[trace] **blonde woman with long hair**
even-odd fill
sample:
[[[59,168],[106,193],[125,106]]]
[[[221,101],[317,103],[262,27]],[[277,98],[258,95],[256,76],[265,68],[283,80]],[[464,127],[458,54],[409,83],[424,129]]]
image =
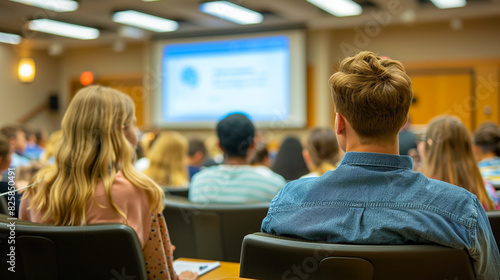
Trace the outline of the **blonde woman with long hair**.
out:
[[[131,98],[114,89],[100,86],[89,86],[79,91],[70,103],[62,121],[62,134],[61,139],[54,149],[54,157],[55,163],[39,171],[31,180],[33,186],[25,191],[21,204],[20,219],[36,222],[53,224],[57,226],[73,226],[100,223],[122,223],[131,226],[136,232],[142,247],[149,279],[178,279],[172,267],[172,246],[168,237],[168,231],[162,214],[163,206],[163,192],[157,184],[132,166],[132,160],[137,142],[134,104]]]
[[[143,171],[147,175],[158,184],[165,187],[184,187],[189,184],[187,168],[187,158],[188,140],[178,132],[171,131],[161,132],[151,148],[148,152],[147,157],[149,160],[149,167]]]
[[[451,116],[440,116],[435,118],[430,122],[425,136],[426,140],[419,144],[419,151],[423,157],[424,166],[422,172],[427,177],[444,181],[463,188],[476,195],[486,211],[494,210],[495,206],[488,195],[472,149],[472,139],[464,125],[457,117]]]
[[[301,177],[315,177],[323,175],[326,172],[335,169],[339,160],[339,148],[334,131],[328,127],[318,127],[311,130],[304,149],[303,154],[304,159],[311,173],[307,174]]]
[[[58,130],[54,132],[50,135],[50,136],[44,151],[41,155],[40,158],[40,162],[45,163],[53,163],[54,161],[53,157],[55,148],[56,145],[62,136],[62,130]]]

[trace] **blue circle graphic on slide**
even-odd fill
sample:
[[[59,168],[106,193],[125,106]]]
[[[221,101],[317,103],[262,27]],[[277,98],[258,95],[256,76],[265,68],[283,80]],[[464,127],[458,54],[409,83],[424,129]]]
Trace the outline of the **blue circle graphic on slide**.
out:
[[[187,86],[195,88],[198,84],[198,75],[196,71],[193,67],[189,66],[186,66],[182,71],[181,76],[181,82]]]

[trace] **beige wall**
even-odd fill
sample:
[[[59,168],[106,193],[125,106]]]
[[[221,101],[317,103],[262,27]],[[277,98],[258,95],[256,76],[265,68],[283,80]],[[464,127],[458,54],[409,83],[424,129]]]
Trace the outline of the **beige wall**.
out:
[[[34,51],[26,55],[34,59],[36,70],[35,80],[29,84],[24,84],[19,81],[17,77],[17,64],[20,57],[20,53],[18,47],[0,43],[0,126],[5,124],[14,122],[23,117],[36,107],[44,102],[48,102],[50,94],[56,93],[60,90],[58,85],[59,77],[58,60],[48,56],[45,51]],[[32,120],[27,123],[38,127],[44,127],[51,132],[56,129],[60,114],[47,111],[45,111]]]
[[[496,58],[500,57],[500,17],[483,19],[463,21],[463,30],[453,31],[448,22],[414,25],[405,25],[381,27],[378,32],[368,23],[355,29],[339,30],[332,31],[332,64],[338,63],[349,53],[342,50],[351,47],[361,50],[370,50],[386,56],[406,62],[415,61],[449,61],[471,59]]]
[[[80,49],[75,49],[66,51],[61,58],[60,68],[61,74],[61,78],[59,81],[59,87],[61,90],[63,108],[66,108],[69,103],[70,89],[70,82],[74,79],[79,79],[80,74],[85,71],[89,71],[93,72],[95,79],[116,76],[122,76],[140,74],[144,72],[146,59],[145,58],[146,47],[142,44],[136,44],[134,45],[128,45],[126,49],[122,52],[115,52],[109,47],[99,47]]]
[[[331,100],[323,95],[328,94],[327,85],[322,86],[345,55],[341,47],[350,46],[359,49],[367,49],[401,60],[409,65],[417,63],[423,68],[428,63],[432,64],[436,61],[453,63],[457,61],[483,59],[500,59],[500,17],[476,20],[466,20],[462,30],[453,31],[448,22],[425,24],[410,26],[406,25],[390,26],[373,29],[371,33],[362,32],[368,23],[356,29],[352,28],[341,30],[316,30],[308,32],[308,64],[315,69],[314,86],[315,103],[314,124],[326,125],[331,123],[332,113]],[[70,81],[78,77],[82,71],[91,71],[98,77],[106,77],[130,75],[152,75],[148,69],[150,59],[149,44],[128,45],[125,51],[118,53],[113,51],[110,46],[66,50],[60,57],[49,57],[44,50],[34,51],[31,55],[35,60],[37,68],[37,75],[34,83],[28,85],[19,83],[16,76],[16,63],[19,56],[16,46],[0,44],[0,83],[1,87],[0,124],[13,121],[21,117],[33,107],[46,100],[51,92],[59,92],[61,113],[44,112],[32,120],[30,124],[46,127],[50,132],[59,127],[60,118],[69,101]],[[292,130],[290,131],[272,131],[267,134],[279,138],[290,133],[305,135],[305,130]],[[186,131],[187,135],[208,136],[214,132],[204,131]],[[328,47],[318,46],[326,42],[330,42]],[[489,72],[481,74],[489,78]],[[146,97],[150,98],[151,93],[147,92]],[[150,108],[146,108],[146,112],[151,112]],[[498,110],[497,106],[492,110]]]

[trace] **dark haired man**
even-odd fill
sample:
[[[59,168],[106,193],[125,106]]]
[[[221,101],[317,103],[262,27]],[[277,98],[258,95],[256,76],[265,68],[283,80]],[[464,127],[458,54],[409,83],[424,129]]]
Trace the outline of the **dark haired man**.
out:
[[[219,146],[224,153],[224,164],[203,169],[193,177],[190,187],[189,196],[190,201],[202,203],[242,203],[270,201],[286,182],[283,177],[273,172],[269,168],[262,166],[251,166],[248,164],[249,158],[255,148],[255,128],[252,122],[243,114],[235,113],[227,116],[220,121],[217,125],[217,133],[219,140]]]

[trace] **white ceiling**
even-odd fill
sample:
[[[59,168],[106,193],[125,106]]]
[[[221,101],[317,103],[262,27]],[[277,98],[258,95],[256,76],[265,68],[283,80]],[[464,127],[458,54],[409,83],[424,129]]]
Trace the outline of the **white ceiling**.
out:
[[[4,0],[0,0],[0,31],[4,32],[20,34],[25,38],[23,44],[37,48],[45,48],[54,43],[67,47],[111,44],[117,41],[135,41],[158,37],[164,38],[197,34],[224,32],[234,32],[271,29],[289,26],[303,26],[309,29],[342,29],[365,25],[369,22],[376,22],[378,15],[384,15],[383,22],[391,25],[399,24],[447,21],[454,19],[468,19],[500,16],[500,0],[467,0],[467,7],[452,9],[440,10],[427,0],[354,0],[363,6],[363,13],[358,16],[340,18],[332,16],[309,3],[304,0],[237,0],[232,2],[265,14],[263,23],[249,26],[242,26],[212,17],[199,11],[198,6],[203,0],[164,0],[153,2],[145,2],[138,0],[80,0],[79,9],[73,12],[58,13]],[[147,32],[142,39],[128,39],[120,36],[119,31],[122,25],[111,21],[112,12],[130,9],[158,16],[180,21],[179,29],[173,33],[155,34]],[[98,40],[84,41],[30,31],[25,28],[26,21],[38,18],[48,18],[60,21],[99,28],[102,32]]]

